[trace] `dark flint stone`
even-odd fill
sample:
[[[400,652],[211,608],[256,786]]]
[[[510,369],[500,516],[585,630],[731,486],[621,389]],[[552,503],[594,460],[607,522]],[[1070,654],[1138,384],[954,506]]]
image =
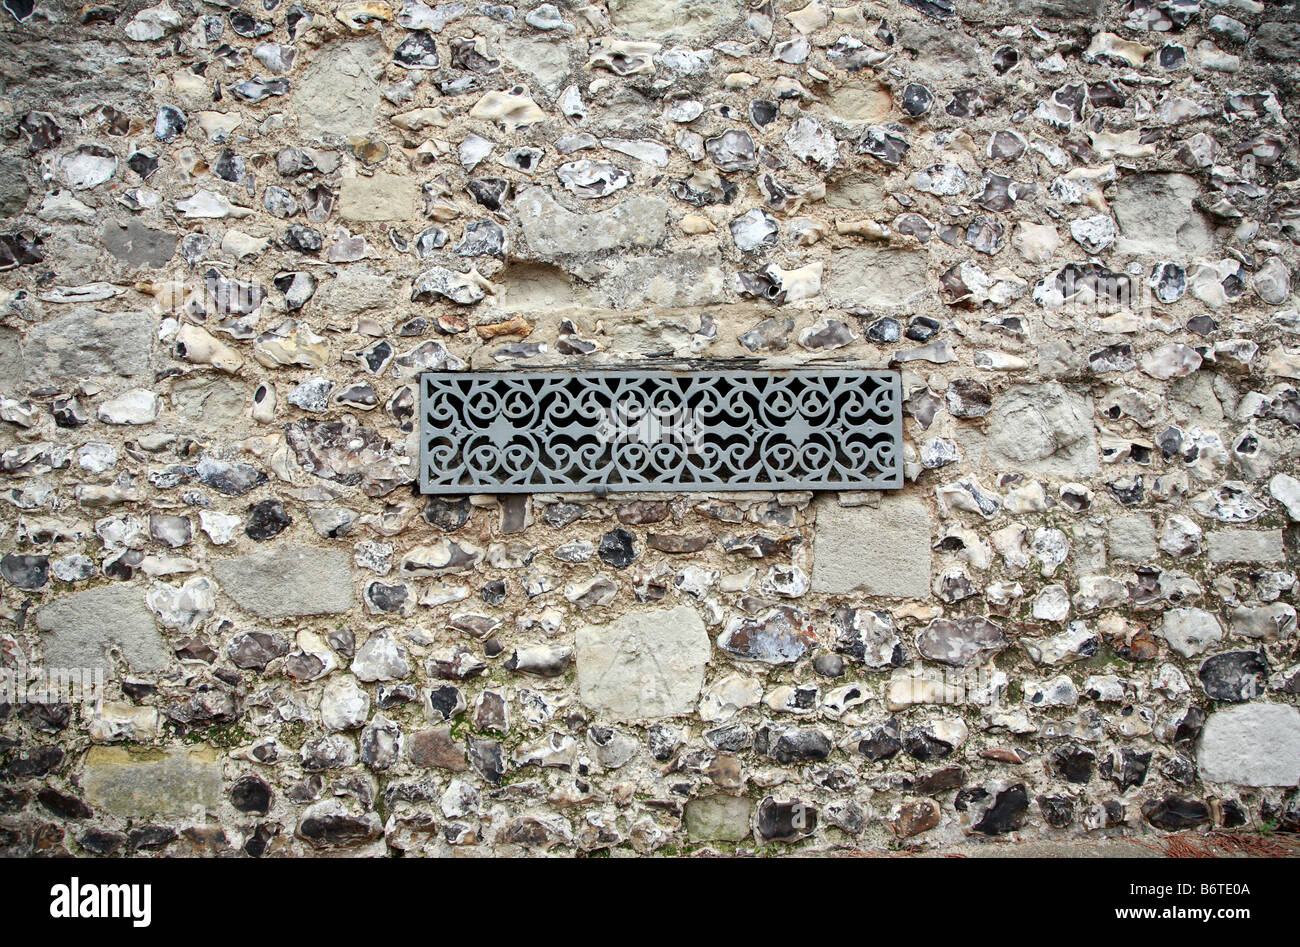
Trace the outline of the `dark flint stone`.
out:
[[[87,818],[93,815],[93,811],[86,803],[74,796],[63,793],[51,787],[44,787],[37,792],[37,798],[46,809],[56,816],[63,819],[78,820]]]
[[[630,565],[637,557],[634,544],[634,535],[628,531],[621,528],[617,528],[608,532],[603,536],[597,549],[597,554],[602,561],[616,569],[623,569]]]
[[[1167,831],[1176,831],[1194,827],[1210,821],[1210,813],[1208,808],[1203,802],[1176,796],[1169,796],[1162,800],[1151,800],[1142,806],[1143,817],[1151,824]]]
[[[494,785],[500,785],[506,772],[506,762],[502,744],[495,741],[470,738],[468,747],[470,764],[483,778]]]
[[[912,83],[905,86],[902,95],[902,108],[909,116],[918,117],[928,112],[932,106],[934,101],[933,95],[928,88],[920,84]]]
[[[1113,756],[1103,760],[1100,769],[1101,775],[1112,780],[1121,792],[1133,787],[1141,786],[1145,781],[1153,752],[1138,752],[1128,748],[1121,748],[1118,753],[1118,760]]]
[[[828,758],[833,747],[829,738],[820,729],[799,729],[782,732],[770,750],[770,755],[780,764],[785,764],[824,760]]]
[[[1084,784],[1090,780],[1096,758],[1093,752],[1075,744],[1068,744],[1054,750],[1050,758],[1053,771],[1071,783]]]
[[[506,586],[504,580],[500,579],[496,579],[485,584],[480,591],[480,596],[485,603],[493,606],[500,605],[504,600],[506,596]]]
[[[78,844],[86,851],[96,855],[111,855],[117,852],[126,841],[126,837],[118,833],[95,828],[91,828],[77,838]]]
[[[133,850],[149,850],[162,848],[179,837],[173,827],[152,825],[131,829],[128,834],[129,847]]]
[[[370,821],[355,816],[336,814],[327,814],[319,816],[309,816],[303,819],[297,832],[308,841],[334,845],[344,845],[368,841],[376,837],[380,833]]]
[[[987,835],[1000,835],[1022,828],[1026,821],[1028,808],[1028,794],[1024,784],[1016,784],[998,793],[993,803],[972,830]]]
[[[944,758],[952,752],[954,746],[944,741],[940,740],[923,728],[908,729],[903,735],[903,749],[913,758],[923,762],[931,760]]]
[[[897,719],[891,719],[867,728],[857,747],[857,751],[873,762],[891,758],[902,749],[899,725]]]
[[[903,5],[909,7],[935,19],[948,19],[955,15],[956,11],[950,0],[902,0]]]
[[[760,839],[765,842],[793,842],[809,835],[817,828],[817,811],[812,805],[795,800],[785,803],[777,802],[771,797],[766,797],[759,805],[757,815],[757,831]]]
[[[426,522],[446,532],[451,532],[463,527],[471,515],[471,507],[468,499],[464,498],[457,500],[447,500],[435,497],[431,497],[426,500],[425,508],[422,515]]]
[[[41,588],[48,582],[48,556],[9,553],[0,558],[0,573],[7,582],[19,589],[33,591]]]
[[[235,782],[230,791],[231,803],[237,810],[248,813],[265,814],[269,811],[272,795],[271,787],[257,775],[246,775]]]
[[[913,787],[917,794],[929,796],[942,792],[961,788],[965,781],[966,776],[965,771],[962,767],[953,765],[940,768],[918,776]]]
[[[404,584],[387,585],[377,580],[368,584],[365,589],[365,597],[368,603],[380,613],[391,613],[399,611],[403,608],[410,597],[409,588]]]
[[[63,749],[57,746],[37,746],[27,750],[19,750],[10,761],[5,770],[5,775],[14,779],[44,777],[63,763],[66,754]]]
[[[227,655],[237,668],[263,670],[269,662],[288,653],[289,642],[281,636],[269,632],[253,631],[240,634],[233,638],[227,647]]]
[[[273,31],[274,27],[271,23],[258,20],[245,13],[232,13],[229,18],[230,24],[233,31],[240,36],[247,38],[257,38],[268,34]]]
[[[409,69],[433,69],[439,67],[439,59],[434,36],[426,30],[414,30],[398,45],[393,55],[393,62]]]
[[[249,519],[244,531],[248,537],[257,541],[263,541],[277,535],[294,522],[284,508],[283,504],[278,499],[267,499],[251,505],[249,509]]]
[[[735,753],[750,747],[754,739],[753,731],[746,725],[739,723],[732,723],[715,728],[705,733],[704,738],[713,748],[723,752]]]
[[[1040,795],[1037,800],[1040,811],[1048,825],[1054,828],[1064,828],[1070,825],[1074,819],[1074,802],[1069,796],[1056,796]]]
[[[1262,650],[1228,652],[1212,656],[1202,663],[1198,675],[1205,693],[1213,699],[1234,702],[1244,702],[1262,694],[1265,689],[1269,668],[1266,653]]]
[[[445,720],[449,720],[463,704],[463,698],[459,689],[451,685],[443,685],[430,690],[428,699],[430,710]]]

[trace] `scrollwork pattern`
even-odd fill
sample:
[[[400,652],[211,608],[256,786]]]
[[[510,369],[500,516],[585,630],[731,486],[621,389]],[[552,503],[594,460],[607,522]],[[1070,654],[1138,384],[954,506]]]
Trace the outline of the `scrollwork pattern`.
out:
[[[811,368],[763,371],[433,372],[421,380],[420,485],[424,493],[596,492],[786,489],[890,489],[902,486],[901,385],[894,372]]]

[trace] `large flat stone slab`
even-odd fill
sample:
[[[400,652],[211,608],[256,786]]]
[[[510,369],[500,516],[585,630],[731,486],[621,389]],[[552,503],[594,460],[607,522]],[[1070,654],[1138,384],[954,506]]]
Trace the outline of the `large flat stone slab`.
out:
[[[927,507],[918,497],[899,494],[885,494],[879,507],[840,507],[832,497],[821,500],[817,509],[813,550],[812,591],[831,594],[863,594],[899,598],[923,598],[930,595],[931,569],[931,525]]]
[[[223,591],[244,610],[265,618],[280,618],[345,612],[352,606],[351,560],[345,552],[298,546],[286,546],[271,550],[213,562],[212,570]]]
[[[1289,787],[1300,784],[1300,710],[1288,705],[1252,702],[1215,711],[1208,718],[1199,740],[1197,761],[1202,778],[1208,781],[1258,787],[1279,786]]]
[[[80,780],[86,802],[95,808],[125,819],[176,818],[195,817],[201,822],[203,813],[218,808],[222,797],[222,776],[221,763],[216,750],[207,746],[160,749],[148,749],[96,746],[90,749],[84,762]]]
[[[1075,393],[1056,382],[1016,386],[996,396],[988,420],[985,462],[998,470],[1031,472],[1070,478],[1077,478],[1096,473],[1100,467],[1094,424],[1094,406],[1091,396]]]
[[[22,348],[23,364],[29,385],[36,386],[107,375],[129,377],[147,373],[154,326],[153,319],[143,312],[105,312],[79,307],[59,314],[30,328]]]
[[[606,625],[586,625],[576,631],[576,659],[579,695],[584,704],[605,718],[624,720],[652,719],[694,713],[712,647],[703,622],[695,610],[685,605],[670,609],[647,610],[629,613]]]
[[[154,616],[145,605],[145,589],[135,584],[116,584],[70,594],[39,607],[35,619],[37,627],[43,633],[42,646],[47,668],[97,668],[109,671],[114,667],[109,656],[110,649],[119,653],[133,672],[151,672],[160,670],[170,664],[172,653],[157,627]]]

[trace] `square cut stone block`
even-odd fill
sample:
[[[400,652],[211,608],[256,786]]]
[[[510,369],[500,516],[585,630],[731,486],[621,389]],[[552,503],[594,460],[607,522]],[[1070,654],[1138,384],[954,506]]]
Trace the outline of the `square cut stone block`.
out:
[[[1208,533],[1208,552],[1210,561],[1217,563],[1243,562],[1265,563],[1280,562],[1284,559],[1282,530],[1278,529],[1267,530],[1225,529]]]
[[[924,598],[930,595],[931,573],[931,524],[928,509],[919,497],[891,493],[883,495],[879,507],[842,507],[832,498],[824,498],[817,507],[813,551],[812,591],[831,594],[861,594],[898,598]]]
[[[145,749],[95,746],[88,752],[81,775],[86,801],[96,808],[125,819],[173,818],[192,817],[217,808],[222,800],[222,768],[216,750],[206,745],[191,747],[159,749]]]

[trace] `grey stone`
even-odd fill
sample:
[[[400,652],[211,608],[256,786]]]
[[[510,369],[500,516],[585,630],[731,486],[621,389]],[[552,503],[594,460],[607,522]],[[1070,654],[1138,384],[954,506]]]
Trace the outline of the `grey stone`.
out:
[[[13,393],[24,377],[21,336],[12,329],[0,327],[0,390]]]
[[[576,631],[576,659],[579,696],[584,704],[599,714],[618,720],[652,719],[692,713],[702,685],[711,650],[708,634],[698,613],[687,605],[668,609],[631,612],[606,625],[586,625]]]
[[[929,290],[927,275],[927,256],[913,251],[868,247],[838,251],[831,257],[823,286],[823,293],[833,306],[849,308],[895,308],[907,306],[922,298]]]
[[[1293,62],[1300,57],[1300,22],[1270,22],[1259,25],[1255,37],[1258,50],[1267,58],[1282,61]]]
[[[15,217],[23,212],[30,196],[30,187],[25,174],[25,162],[13,155],[0,156],[0,218]]]
[[[813,552],[812,592],[836,594],[860,593],[901,598],[927,598],[930,593],[931,569],[931,525],[927,507],[917,496],[891,494],[882,498],[879,507],[840,507],[828,498],[820,501],[816,517]]]
[[[1254,562],[1259,563],[1280,562],[1284,560],[1282,531],[1278,529],[1262,530],[1231,529],[1213,531],[1207,534],[1207,548],[1210,561],[1216,563],[1239,562]]]
[[[103,226],[101,238],[105,246],[113,256],[133,267],[142,268],[155,268],[163,266],[172,258],[180,238],[177,234],[151,228],[134,219],[124,222],[106,221]]]
[[[36,325],[27,333],[22,352],[27,381],[33,386],[107,375],[130,377],[147,373],[149,366],[149,358],[154,322],[146,313],[132,312],[106,313],[87,308],[75,308]]]
[[[352,588],[350,558],[346,552],[297,546],[286,546],[265,552],[251,553],[240,557],[217,560],[212,563],[212,571],[223,591],[243,609],[265,619],[346,612],[352,605]]]
[[[171,654],[156,625],[154,617],[145,604],[144,589],[133,584],[115,584],[71,594],[44,604],[36,613],[36,626],[46,634],[42,641],[47,666],[67,668],[79,667],[113,669],[107,653],[110,649],[119,653],[133,672],[153,672],[165,668],[171,662]]]
[[[1041,18],[1049,18],[1054,21],[1052,26],[1071,25],[1078,29],[1086,29],[1103,15],[1106,0],[981,0],[981,2],[962,4],[961,11],[963,19],[975,22],[985,22],[993,24],[1021,24]]]
[[[1212,614],[1199,608],[1174,608],[1164,612],[1160,634],[1173,650],[1184,657],[1194,657],[1219,644],[1225,635],[1219,620]]]
[[[201,824],[206,813],[216,810],[222,801],[222,766],[216,750],[204,744],[192,747],[155,749],[94,746],[88,752],[79,779],[87,803],[120,818],[143,821],[154,818],[192,819]]]
[[[665,238],[668,216],[667,202],[649,195],[632,197],[604,211],[587,214],[573,213],[558,203],[545,188],[529,186],[515,199],[515,215],[530,254],[526,256],[518,247],[515,251],[521,258],[557,262],[569,257],[580,257],[612,250],[646,249],[658,246]]]
[[[1197,760],[1202,778],[1208,781],[1260,787],[1271,786],[1293,787],[1300,783],[1300,712],[1295,707],[1265,703],[1252,703],[1216,710],[1207,719],[1198,744]]]
[[[1113,205],[1121,232],[1114,249],[1121,255],[1155,255],[1182,261],[1210,253],[1213,248],[1213,235],[1208,221],[1192,203],[1201,191],[1195,178],[1181,174],[1143,174],[1122,178],[1118,184]]]
[[[1155,557],[1157,553],[1155,530],[1154,524],[1150,516],[1143,514],[1111,516],[1108,521],[1108,545],[1111,558],[1124,561],[1145,562]]]
[[[377,38],[359,41],[339,42],[321,47],[296,80],[292,103],[301,136],[310,139],[335,138],[364,135],[373,128],[379,114],[380,88],[375,76],[381,74],[388,55]]]
[[[1096,473],[1100,466],[1094,431],[1092,397],[1073,392],[1054,382],[1018,386],[1007,390],[996,398],[989,418],[986,463],[999,468],[1073,478]]]
[[[753,809],[753,801],[747,797],[738,797],[719,794],[690,800],[685,807],[685,819],[688,835],[692,841],[742,841],[750,835]]]

